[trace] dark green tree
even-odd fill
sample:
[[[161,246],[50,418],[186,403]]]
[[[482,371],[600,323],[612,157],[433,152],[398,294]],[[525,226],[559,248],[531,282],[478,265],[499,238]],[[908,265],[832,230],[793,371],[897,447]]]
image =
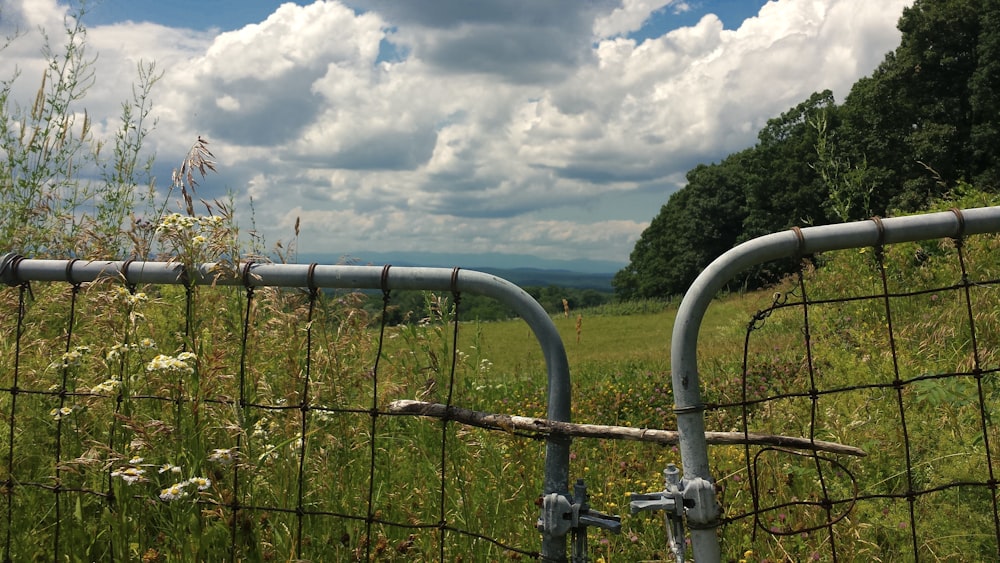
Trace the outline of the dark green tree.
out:
[[[629,265],[617,273],[613,281],[616,294],[621,299],[664,297],[683,293],[704,266],[735,243],[740,234],[742,223],[746,216],[746,207],[744,203],[744,185],[746,181],[745,159],[749,151],[729,156],[719,164],[698,166],[687,174],[688,185],[672,196],[640,237],[631,253]]]
[[[769,122],[758,136],[758,145],[709,166],[702,165],[689,172],[688,185],[670,198],[638,241],[630,257],[630,264],[615,276],[614,287],[619,298],[654,297],[682,293],[702,268],[735,243],[794,226],[853,220],[900,211],[918,211],[964,182],[975,181],[979,190],[1000,191],[1000,0],[916,0],[903,14],[898,25],[903,35],[899,47],[887,55],[872,75],[857,81],[841,107],[835,104],[831,91],[820,92]],[[769,272],[757,271],[743,281],[751,287],[782,274],[780,267]]]
[[[873,212],[883,215],[893,210],[916,211],[941,195],[955,182],[994,176],[998,113],[997,89],[1000,70],[996,68],[998,51],[997,4],[996,0],[917,0],[912,7],[905,9],[898,25],[902,33],[901,45],[886,57],[870,78],[859,80],[853,87],[842,108],[843,127],[838,132],[838,151],[847,158],[867,164],[867,184],[878,186],[873,198]]]

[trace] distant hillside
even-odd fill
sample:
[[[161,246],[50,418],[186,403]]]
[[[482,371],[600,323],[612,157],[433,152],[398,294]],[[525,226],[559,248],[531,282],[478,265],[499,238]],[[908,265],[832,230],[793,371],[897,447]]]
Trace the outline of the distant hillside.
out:
[[[505,279],[521,287],[540,287],[555,286],[582,289],[592,289],[603,292],[611,292],[613,276],[624,264],[607,261],[587,260],[548,260],[525,255],[487,254],[401,253],[378,253],[371,252],[342,255],[303,253],[296,258],[299,263],[354,263],[361,264],[432,267],[458,267],[489,273]]]
[[[584,273],[565,270],[552,270],[529,268],[504,269],[503,268],[471,268],[492,274],[507,280],[521,287],[543,287],[554,286],[581,289],[592,289],[603,292],[613,292],[611,283],[614,276],[614,273]]]
[[[298,262],[340,263],[347,262],[364,264],[385,264],[436,267],[450,267],[457,266],[469,269],[483,270],[488,268],[513,269],[529,268],[543,270],[560,270],[587,273],[615,273],[626,265],[625,261],[582,259],[567,260],[542,258],[530,255],[491,253],[471,254],[467,253],[417,252],[384,252],[352,251],[339,254],[327,253],[299,253]]]

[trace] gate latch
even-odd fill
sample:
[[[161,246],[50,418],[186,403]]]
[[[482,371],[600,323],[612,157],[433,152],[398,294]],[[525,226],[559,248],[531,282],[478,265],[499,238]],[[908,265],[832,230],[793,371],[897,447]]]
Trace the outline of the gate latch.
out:
[[[614,533],[621,533],[621,519],[617,516],[604,514],[590,508],[584,480],[580,479],[574,486],[574,494],[572,498],[565,494],[553,493],[546,494],[542,498],[542,511],[537,523],[537,529],[541,532],[553,536],[564,536],[572,530],[580,531],[586,527],[596,527],[609,530]]]
[[[693,521],[702,519],[706,508],[700,505],[707,503],[714,503],[714,487],[707,481],[700,479],[694,481],[682,480],[676,465],[670,463],[664,471],[665,487],[663,491],[651,493],[636,493],[631,495],[630,509],[632,514],[647,510],[664,510],[666,525],[671,549],[677,561],[684,561],[685,545],[684,519],[686,514]]]

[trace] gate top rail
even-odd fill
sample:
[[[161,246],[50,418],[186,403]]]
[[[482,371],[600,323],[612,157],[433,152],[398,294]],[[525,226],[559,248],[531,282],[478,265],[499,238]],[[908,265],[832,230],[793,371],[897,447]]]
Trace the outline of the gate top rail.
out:
[[[1000,207],[986,207],[884,219],[878,218],[850,223],[793,229],[760,237],[743,243],[726,252],[705,268],[688,289],[679,307],[672,333],[671,350],[671,369],[684,478],[711,479],[704,433],[704,420],[697,363],[697,339],[703,318],[710,304],[720,290],[742,270],[770,261],[828,251],[943,238],[959,238],[965,235],[1000,232]],[[720,557],[717,534],[713,528],[719,517],[717,506],[713,515],[692,527],[691,536],[695,559],[699,561],[718,561]]]
[[[83,283],[101,280],[114,280],[130,284],[182,284],[273,287],[448,291],[476,294],[493,298],[510,307],[530,326],[542,350],[547,370],[547,418],[554,421],[571,422],[571,389],[568,363],[563,342],[551,318],[536,300],[518,286],[502,278],[478,271],[452,268],[303,264],[279,264],[244,262],[234,266],[206,263],[189,268],[178,262],[26,259],[14,253],[6,253],[0,260],[0,281],[12,285],[33,281]],[[546,452],[543,494],[569,492],[569,456],[570,440],[567,436],[553,435],[546,438]],[[542,556],[558,560],[565,558],[566,536],[555,537],[543,532]]]

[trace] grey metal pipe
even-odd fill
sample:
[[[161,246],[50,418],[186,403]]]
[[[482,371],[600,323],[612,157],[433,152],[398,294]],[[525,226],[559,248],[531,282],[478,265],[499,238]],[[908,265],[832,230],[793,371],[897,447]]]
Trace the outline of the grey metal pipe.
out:
[[[177,284],[187,276],[196,284],[331,288],[452,291],[488,296],[510,306],[531,328],[542,349],[547,369],[547,416],[550,420],[571,422],[571,389],[568,363],[563,343],[554,323],[542,307],[524,290],[504,279],[477,271],[447,268],[322,265],[244,263],[227,271],[212,263],[200,265],[188,273],[180,263],[25,259],[9,252],[0,260],[0,281],[12,286],[27,281],[58,281],[81,283],[109,279],[136,284]],[[569,494],[569,455],[570,441],[568,437],[553,436],[547,438],[543,493]],[[546,560],[566,560],[566,536],[554,537],[543,533],[541,553]]]
[[[826,251],[868,247],[884,244],[954,237],[965,235],[1000,232],[1000,206],[805,228],[767,235],[738,245],[712,262],[693,282],[680,304],[673,329],[671,347],[671,369],[684,478],[710,479],[707,445],[704,438],[704,420],[697,363],[697,341],[703,317],[716,294],[739,273],[747,268],[774,260]],[[716,508],[706,521],[692,522],[691,539],[695,560],[699,562],[720,561],[721,555],[715,528],[719,515]]]

